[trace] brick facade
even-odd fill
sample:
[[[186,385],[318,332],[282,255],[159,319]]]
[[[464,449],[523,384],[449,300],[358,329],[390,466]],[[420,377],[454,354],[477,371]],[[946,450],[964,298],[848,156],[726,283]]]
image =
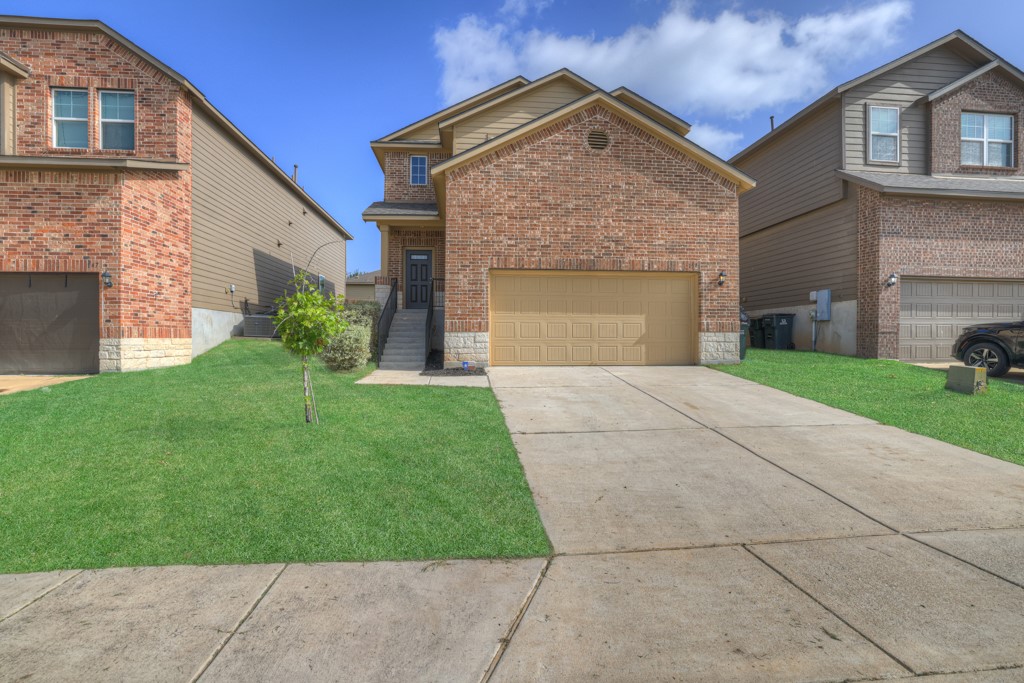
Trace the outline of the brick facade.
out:
[[[859,192],[858,231],[859,281],[858,294],[858,355],[864,357],[897,358],[899,342],[900,287],[885,287],[885,281],[892,272],[901,277],[1024,279],[1024,203],[991,201],[884,196],[863,187]]]
[[[447,173],[445,337],[462,337],[488,332],[488,273],[490,269],[532,269],[699,272],[699,314],[701,335],[738,334],[738,186],[598,104]],[[585,139],[594,130],[606,131],[612,143],[604,150],[592,150]],[[724,286],[717,285],[717,274],[724,269],[729,275]]]
[[[1022,170],[1021,151],[1024,139],[1024,90],[1018,85],[995,71],[989,71],[943,97],[936,99],[931,105],[931,133],[932,174],[952,174],[1009,175],[1020,174]],[[961,166],[960,145],[962,112],[981,113],[1010,114],[1014,116],[1014,142],[1015,165],[1011,168]]]
[[[0,272],[95,272],[100,296],[101,370],[134,369],[189,361],[191,342],[191,171],[102,170],[98,172],[0,170]],[[98,31],[54,31],[1,28],[0,49],[30,67],[31,76],[16,83],[16,151],[19,156],[128,157],[190,163],[192,102],[182,88],[143,60]],[[85,88],[89,93],[89,150],[56,149],[52,145],[50,92],[54,86]],[[112,151],[99,149],[99,89],[128,89],[136,93],[136,150]],[[99,274],[106,269],[113,275],[113,287],[99,287]]]
[[[393,202],[435,202],[436,198],[433,182],[430,176],[430,169],[451,156],[446,153],[436,152],[417,154],[406,152],[387,152],[384,156],[384,174],[385,178],[384,201]],[[427,156],[427,185],[411,185],[410,180],[410,156]]]

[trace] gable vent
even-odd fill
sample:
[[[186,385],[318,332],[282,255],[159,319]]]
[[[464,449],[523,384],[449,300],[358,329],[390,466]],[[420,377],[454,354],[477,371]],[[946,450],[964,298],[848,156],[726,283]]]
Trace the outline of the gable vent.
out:
[[[609,143],[609,137],[606,131],[594,130],[589,133],[587,137],[587,142],[590,148],[597,150],[602,150],[608,147]]]

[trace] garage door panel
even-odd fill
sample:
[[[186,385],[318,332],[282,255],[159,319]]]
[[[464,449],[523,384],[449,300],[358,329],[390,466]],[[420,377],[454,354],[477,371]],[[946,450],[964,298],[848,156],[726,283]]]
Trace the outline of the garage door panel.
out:
[[[901,282],[901,307],[899,355],[901,359],[918,361],[943,360],[950,358],[953,342],[965,326],[988,322],[1021,320],[1024,316],[1024,282],[980,280],[921,280],[906,278]]]
[[[9,273],[0,275],[0,374],[30,373],[53,374],[99,372],[99,283],[97,274]]]
[[[492,364],[681,364],[694,362],[696,300],[693,274],[503,271],[491,273],[491,294]],[[538,288],[522,285],[527,281],[538,284]]]

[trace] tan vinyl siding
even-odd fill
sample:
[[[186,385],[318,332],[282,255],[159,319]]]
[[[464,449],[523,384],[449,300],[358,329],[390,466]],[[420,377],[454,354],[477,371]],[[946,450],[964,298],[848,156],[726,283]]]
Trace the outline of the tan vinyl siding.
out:
[[[566,80],[556,80],[545,86],[485,110],[476,115],[454,124],[454,154],[457,154],[533,120],[582,97],[589,91]]]
[[[432,123],[413,130],[395,139],[396,140],[423,141],[440,142],[439,132],[436,123]]]
[[[331,241],[341,242],[321,249],[309,269],[315,277],[320,272],[327,277],[329,290],[343,294],[345,286],[345,244],[341,235],[268,171],[203,112],[195,110],[193,114],[192,283],[193,307],[225,311],[234,311],[227,288],[232,284],[236,285],[235,308],[247,297],[254,304],[270,305],[283,292],[292,274],[292,258],[297,268],[303,268],[316,248]]]
[[[854,300],[857,296],[857,220],[856,187],[849,186],[849,196],[840,201],[740,239],[740,274],[741,304],[749,310],[809,304],[809,291],[828,288],[832,290],[833,301]]]
[[[940,47],[846,92],[843,97],[845,118],[845,168],[852,170],[899,171],[921,174],[929,173],[930,148],[927,95],[975,70],[981,63],[968,61],[946,47]],[[866,150],[866,108],[868,104],[895,105],[900,106],[900,165],[867,163]]]
[[[755,179],[758,186],[740,196],[740,233],[745,235],[836,201],[842,197],[842,183],[833,173],[841,164],[841,134],[840,105],[838,101],[824,105],[821,109],[781,134],[774,140],[737,164],[740,169]]]

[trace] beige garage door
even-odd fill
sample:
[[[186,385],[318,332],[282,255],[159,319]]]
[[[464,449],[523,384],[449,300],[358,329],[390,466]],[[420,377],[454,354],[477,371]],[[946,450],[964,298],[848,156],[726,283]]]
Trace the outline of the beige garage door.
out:
[[[953,342],[965,326],[978,323],[1018,321],[1024,319],[1024,281],[917,279],[906,278],[901,281],[900,347],[899,351],[900,359],[917,361],[944,360],[950,357]]]
[[[492,271],[490,278],[490,324],[491,364],[498,365],[673,365],[694,363],[696,346],[697,276],[691,273],[612,273],[565,271]]]

